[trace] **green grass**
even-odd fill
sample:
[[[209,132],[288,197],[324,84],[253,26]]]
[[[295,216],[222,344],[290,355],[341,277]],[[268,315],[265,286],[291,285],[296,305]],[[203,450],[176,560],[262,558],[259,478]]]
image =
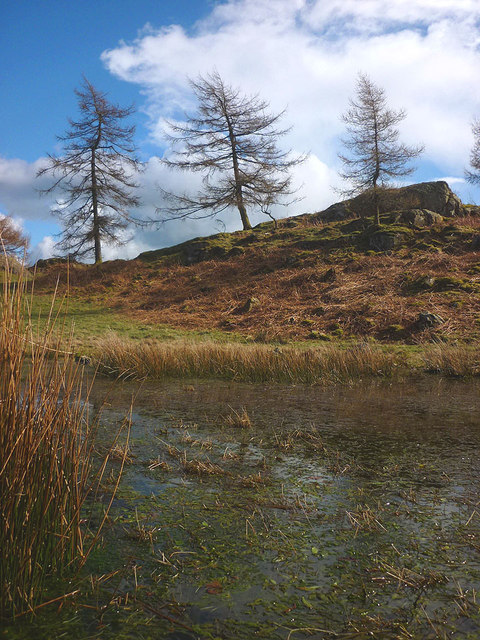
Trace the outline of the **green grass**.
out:
[[[164,341],[180,340],[184,341],[213,340],[219,342],[245,342],[246,338],[234,333],[227,333],[217,330],[206,331],[177,329],[164,324],[148,324],[136,321],[121,311],[95,303],[69,297],[68,301],[56,300],[53,305],[53,313],[57,318],[57,325],[63,328],[68,333],[72,328],[74,332],[73,344],[78,349],[82,347],[88,348],[112,332],[121,338],[139,341],[149,339]],[[43,329],[48,321],[51,307],[51,296],[38,294],[33,297],[32,312],[32,322],[36,328]]]

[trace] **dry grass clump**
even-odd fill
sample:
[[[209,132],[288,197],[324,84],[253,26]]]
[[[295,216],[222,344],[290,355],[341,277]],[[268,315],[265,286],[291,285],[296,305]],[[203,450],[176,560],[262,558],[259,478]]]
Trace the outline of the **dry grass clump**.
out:
[[[431,346],[425,351],[423,356],[426,369],[430,372],[443,374],[448,376],[457,377],[461,377],[476,376],[480,375],[480,354],[478,346],[466,345],[457,345],[437,344]]]
[[[267,481],[266,477],[260,472],[259,472],[245,476],[240,476],[238,479],[238,484],[245,488],[256,488],[260,486],[265,485]]]
[[[453,222],[455,226],[466,227],[476,229],[480,228],[480,216],[468,215],[461,216],[454,218]]]
[[[253,427],[252,422],[250,417],[245,407],[238,411],[230,407],[231,412],[225,416],[221,417],[226,426],[237,428],[248,429]]]
[[[392,376],[404,364],[401,356],[367,344],[361,344],[345,349],[332,345],[324,345],[307,349],[291,347],[275,348],[268,345],[252,344],[227,344],[212,342],[191,343],[178,341],[172,342],[146,341],[138,342],[111,335],[101,341],[96,356],[105,371],[127,376],[163,378],[167,377],[182,378],[202,378],[211,377],[232,380],[258,382],[289,382],[306,383],[346,381],[367,375],[386,377]]]
[[[314,427],[308,429],[297,429],[281,434],[274,433],[275,446],[285,451],[289,451],[299,444],[303,445],[310,449],[325,453],[327,450],[323,441],[316,428]]]
[[[355,528],[355,536],[357,536],[360,531],[386,531],[386,529],[378,518],[378,514],[368,506],[362,505],[358,505],[355,511],[347,511],[346,514],[350,523]]]
[[[201,476],[224,475],[225,471],[220,466],[213,463],[207,459],[187,459],[186,454],[182,463],[184,471],[189,474]]]
[[[92,470],[93,462],[95,428],[87,413],[88,388],[83,376],[83,367],[79,366],[69,352],[52,346],[53,322],[49,323],[42,336],[34,336],[29,328],[23,273],[18,274],[14,283],[7,269],[0,303],[0,618],[15,617],[50,602],[59,601],[66,596],[48,591],[48,578],[70,573],[84,563],[96,540],[100,531],[89,532],[84,510],[86,499],[95,499],[108,459],[108,453],[95,474]],[[105,513],[100,525],[100,530],[106,518]]]

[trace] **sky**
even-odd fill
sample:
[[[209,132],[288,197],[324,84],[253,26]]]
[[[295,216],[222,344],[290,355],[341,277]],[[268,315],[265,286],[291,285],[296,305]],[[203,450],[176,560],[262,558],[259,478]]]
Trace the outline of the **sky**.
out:
[[[50,185],[49,178],[36,179],[37,170],[45,165],[46,154],[63,152],[56,137],[66,132],[69,118],[78,116],[75,93],[85,75],[93,85],[122,107],[135,103],[136,144],[146,167],[139,180],[142,205],[134,214],[150,219],[163,202],[159,187],[181,193],[198,185],[199,177],[171,171],[159,162],[169,151],[164,131],[164,118],[182,119],[184,113],[195,111],[195,101],[188,80],[216,69],[227,83],[269,101],[272,113],[286,109],[283,125],[292,128],[281,144],[297,153],[309,152],[308,161],[294,169],[294,182],[302,199],[289,207],[274,211],[278,217],[322,210],[338,199],[341,139],[345,127],[340,118],[354,94],[357,75],[363,72],[384,89],[391,108],[405,108],[408,117],[400,124],[401,139],[408,144],[425,144],[425,151],[408,182],[446,179],[465,202],[480,203],[480,192],[463,180],[473,142],[471,127],[474,117],[480,117],[480,4],[479,0],[334,0],[40,0],[2,0],[0,8],[0,214],[11,215],[31,238],[32,260],[54,255],[59,226],[52,214],[53,196],[39,196],[38,190]],[[132,258],[142,251],[168,246],[196,236],[241,228],[238,212],[232,211],[218,219],[169,221],[147,229],[130,229],[123,247],[104,247],[105,258]],[[253,224],[263,221],[261,213],[251,215]]]

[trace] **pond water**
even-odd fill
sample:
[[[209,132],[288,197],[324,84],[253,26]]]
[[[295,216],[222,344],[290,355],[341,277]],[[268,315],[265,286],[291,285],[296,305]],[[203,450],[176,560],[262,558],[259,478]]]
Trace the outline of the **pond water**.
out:
[[[99,406],[108,391],[108,404],[103,411],[101,437],[108,438],[115,431],[135,394],[129,457],[101,547],[89,558],[83,596],[74,604],[6,629],[6,638],[151,638],[182,640],[198,638],[302,640],[306,638],[480,638],[480,536],[480,428],[478,383],[452,382],[431,377],[405,383],[358,383],[352,386],[323,387],[252,385],[212,381],[172,382],[120,383],[112,391],[108,381],[98,380],[91,401]]]

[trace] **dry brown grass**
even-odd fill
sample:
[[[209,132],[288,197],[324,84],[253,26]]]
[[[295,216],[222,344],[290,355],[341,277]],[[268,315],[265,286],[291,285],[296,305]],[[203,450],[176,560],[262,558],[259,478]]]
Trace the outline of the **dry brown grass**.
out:
[[[480,216],[467,215],[469,216],[464,216],[455,218],[453,222],[457,226],[461,226],[470,228],[475,229],[480,229]]]
[[[226,426],[237,428],[246,429],[252,428],[252,422],[250,417],[245,407],[243,407],[238,411],[230,407],[231,412],[222,418],[222,419]]]
[[[84,378],[84,368],[75,362],[71,352],[54,344],[52,318],[42,336],[34,335],[29,328],[23,274],[14,283],[7,272],[0,303],[0,618],[15,617],[45,605],[45,600],[58,603],[64,595],[47,591],[49,578],[70,574],[83,565],[94,545],[108,514],[108,503],[100,517],[100,523],[91,533],[84,509],[87,500],[95,502],[108,461],[109,451],[93,473],[94,449],[96,428],[88,413],[88,393],[91,385]],[[111,500],[118,485],[118,473]]]
[[[185,453],[182,464],[182,465],[185,472],[192,475],[203,476],[213,476],[224,475],[225,473],[223,468],[207,459],[202,459],[196,458],[192,459],[188,459]]]
[[[108,263],[100,269],[80,267],[72,279],[75,295],[114,307],[138,321],[152,324],[161,323],[181,329],[218,330],[240,333],[260,342],[313,338],[315,331],[335,336],[340,333],[344,336],[373,336],[384,339],[392,339],[389,327],[400,326],[406,328],[401,338],[413,342],[428,341],[431,337],[416,329],[415,322],[420,311],[432,311],[447,319],[440,331],[446,335],[480,337],[480,296],[461,290],[450,292],[429,290],[406,296],[403,286],[406,278],[414,279],[425,276],[436,278],[453,277],[480,284],[480,274],[476,270],[479,261],[475,251],[452,253],[434,249],[412,252],[406,249],[391,255],[366,255],[359,252],[351,257],[332,258],[325,252],[311,252],[295,266],[299,249],[273,246],[269,252],[252,247],[247,253],[226,261],[208,261],[188,266],[174,265],[149,268],[140,262]],[[252,296],[261,303],[245,313],[235,312]],[[335,264],[336,279],[330,282],[324,280],[324,274]]]
[[[438,344],[430,346],[426,349],[423,355],[425,367],[428,371],[441,374],[452,377],[463,377],[476,376],[480,375],[480,351],[477,345],[454,345]]]
[[[258,382],[268,381],[309,383],[353,380],[365,375],[388,377],[395,375],[402,367],[403,361],[401,356],[367,344],[359,344],[344,350],[329,344],[307,350],[291,347],[277,348],[256,344],[224,344],[211,342],[199,343],[184,342],[130,341],[111,335],[100,343],[97,358],[106,371],[120,375],[162,378],[168,377],[187,378],[215,377],[225,379]],[[241,417],[242,427],[246,424],[246,416]]]

